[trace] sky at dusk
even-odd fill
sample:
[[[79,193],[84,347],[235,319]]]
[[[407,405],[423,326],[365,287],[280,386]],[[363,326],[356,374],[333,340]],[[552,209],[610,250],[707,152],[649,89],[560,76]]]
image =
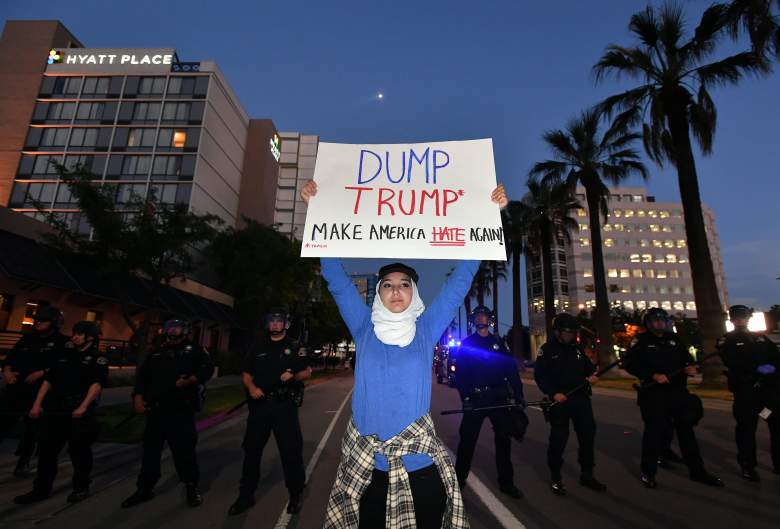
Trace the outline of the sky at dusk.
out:
[[[644,8],[646,1],[618,0],[536,2],[515,0],[480,2],[442,1],[347,2],[337,1],[149,1],[115,2],[95,1],[3,0],[0,4],[0,24],[10,19],[59,19],[88,47],[174,47],[181,61],[215,60],[251,117],[273,119],[278,130],[318,134],[323,141],[354,143],[397,143],[493,137],[497,177],[506,184],[511,199],[520,197],[530,166],[549,156],[540,137],[543,131],[563,127],[569,119],[606,96],[631,86],[610,81],[596,86],[590,70],[608,44],[633,44],[627,25],[631,14]],[[780,63],[767,79],[748,79],[737,87],[715,88],[712,93],[719,115],[712,157],[696,154],[703,200],[714,211],[725,264],[730,303],[742,302],[763,310],[780,301],[780,238],[777,221],[780,204],[780,176],[777,163],[780,114]],[[679,201],[675,172],[648,163],[652,176],[645,186],[660,201]],[[423,299],[430,302],[452,262],[418,262]],[[710,1],[681,1],[691,29]],[[381,261],[357,260],[348,263],[350,271],[375,271]],[[512,322],[507,298],[512,294],[508,284],[501,291],[502,322]],[[715,58],[741,47],[724,40]]]

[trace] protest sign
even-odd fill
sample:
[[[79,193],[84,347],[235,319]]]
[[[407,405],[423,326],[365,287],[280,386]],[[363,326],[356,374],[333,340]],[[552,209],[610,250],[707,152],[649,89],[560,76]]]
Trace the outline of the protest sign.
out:
[[[309,203],[302,243],[302,257],[329,256],[336,257],[506,260],[506,251],[499,206],[489,198],[496,185],[492,139],[408,144],[364,145],[319,143],[314,178],[319,190]]]

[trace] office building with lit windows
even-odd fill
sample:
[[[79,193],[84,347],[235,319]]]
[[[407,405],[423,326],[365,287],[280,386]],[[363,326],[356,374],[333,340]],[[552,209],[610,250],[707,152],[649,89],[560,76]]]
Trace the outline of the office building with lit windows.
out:
[[[603,253],[609,300],[613,307],[621,307],[629,312],[658,306],[672,313],[696,318],[696,307],[688,255],[682,205],[674,202],[659,202],[643,188],[613,188],[608,206],[608,217],[602,225]],[[579,224],[578,233],[570,233],[570,243],[559,239],[553,252],[553,263],[556,310],[574,313],[593,308],[595,301],[592,264],[591,229],[584,189],[577,189],[577,199],[583,207],[572,213]],[[532,330],[537,336],[544,333],[544,309],[541,262],[538,257],[527,257],[527,266],[529,310]],[[704,219],[721,301],[726,307],[728,299],[722,259],[713,212],[704,205]]]
[[[157,204],[185,204],[192,212],[215,214],[228,226],[241,227],[245,218],[268,224],[273,224],[279,173],[280,141],[271,119],[251,119],[215,62],[182,60],[173,48],[87,48],[58,21],[7,21],[0,39],[0,205],[13,213],[41,220],[44,212],[52,212],[86,235],[90,230],[68,188],[58,177],[57,164],[70,168],[81,166],[91,173],[95,184],[109,188],[119,209],[136,197],[153,199]],[[20,328],[18,313],[28,295],[21,291],[14,294],[1,284],[0,298],[10,315],[1,330]],[[202,283],[208,279],[197,274],[181,286],[221,304],[231,305],[232,298]],[[7,225],[22,225],[7,215]]]

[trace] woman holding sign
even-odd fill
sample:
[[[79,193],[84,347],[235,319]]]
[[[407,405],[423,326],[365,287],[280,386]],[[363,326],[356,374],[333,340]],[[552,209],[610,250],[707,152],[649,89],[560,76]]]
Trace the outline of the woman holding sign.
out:
[[[479,265],[479,261],[461,261],[431,306],[426,310],[417,290],[418,273],[410,267],[397,262],[380,268],[376,296],[371,310],[366,306],[337,258],[321,258],[322,273],[356,344],[357,354],[354,393],[352,401],[352,417],[342,442],[342,457],[326,512],[325,529],[362,529],[382,527],[411,527],[414,522],[418,529],[446,527],[456,529],[468,527],[453,465],[445,447],[436,435],[429,412],[431,393],[431,369],[434,346],[449,323],[468,290]],[[500,185],[491,193],[491,200],[503,208],[508,202],[504,187]],[[306,203],[317,194],[317,184],[310,180],[301,191],[301,197]]]

